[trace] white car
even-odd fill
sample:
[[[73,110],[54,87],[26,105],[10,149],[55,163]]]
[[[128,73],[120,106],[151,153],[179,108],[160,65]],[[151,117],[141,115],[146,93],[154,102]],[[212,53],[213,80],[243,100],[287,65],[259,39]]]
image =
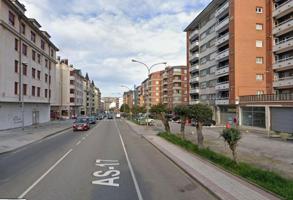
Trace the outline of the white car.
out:
[[[121,118],[121,114],[119,113],[117,113],[116,116],[116,118]]]

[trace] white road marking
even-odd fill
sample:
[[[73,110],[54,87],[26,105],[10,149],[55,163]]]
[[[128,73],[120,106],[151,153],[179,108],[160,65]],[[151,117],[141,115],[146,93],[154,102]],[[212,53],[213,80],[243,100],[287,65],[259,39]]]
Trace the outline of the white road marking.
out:
[[[85,137],[82,137],[82,140],[85,140]]]
[[[114,167],[109,167],[109,170],[114,170]]]
[[[81,142],[82,141],[78,141],[76,144],[77,147]]]
[[[138,183],[136,178],[130,161],[129,158],[128,154],[125,147],[125,144],[121,135],[120,129],[119,129],[117,124],[115,119],[114,122],[118,132],[122,145],[126,158],[131,174],[135,187],[137,194],[139,200],[143,200],[143,199]]]
[[[56,163],[49,168],[43,175],[39,178],[28,188],[20,195],[19,196],[18,198],[21,199],[28,193],[41,181],[55,168],[58,164],[70,154],[73,150],[74,149],[71,149],[65,153],[60,159],[56,161]]]

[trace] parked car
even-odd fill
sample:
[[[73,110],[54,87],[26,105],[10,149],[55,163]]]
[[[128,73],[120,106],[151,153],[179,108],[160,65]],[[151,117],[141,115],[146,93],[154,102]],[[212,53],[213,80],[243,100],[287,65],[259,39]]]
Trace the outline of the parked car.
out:
[[[94,116],[90,116],[89,119],[89,123],[92,124],[96,124],[96,117]]]
[[[108,118],[109,119],[113,119],[113,114],[112,113],[108,113],[107,119]]]
[[[116,118],[121,118],[121,114],[119,113],[117,113],[116,116]]]
[[[146,117],[139,117],[138,120],[137,120],[140,125],[147,125],[145,124],[149,123],[147,124],[151,126],[154,125],[154,119],[150,118],[147,119]]]
[[[216,125],[216,122],[213,120],[211,119],[207,121],[202,125],[205,126],[212,126]],[[196,124],[195,120],[191,120],[191,126],[196,126]]]
[[[87,117],[78,117],[73,124],[73,131],[80,131],[78,130],[82,131],[89,130],[90,128],[89,118]]]
[[[104,115],[102,114],[98,114],[96,117],[97,120],[103,120],[104,119]]]

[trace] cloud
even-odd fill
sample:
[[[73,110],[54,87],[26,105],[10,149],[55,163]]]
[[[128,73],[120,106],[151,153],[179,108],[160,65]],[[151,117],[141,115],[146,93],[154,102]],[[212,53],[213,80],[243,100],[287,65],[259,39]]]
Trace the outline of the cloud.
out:
[[[84,74],[88,71],[90,77],[101,90],[103,96],[113,96],[114,93],[122,93],[123,89],[119,85],[124,84],[130,86],[141,83],[146,78],[147,74],[146,70],[143,66],[131,62],[132,57],[138,59],[148,64],[165,61],[170,65],[186,64],[186,51],[185,49],[186,41],[184,29],[210,0],[170,0],[166,1],[160,0],[114,0],[110,1],[106,0],[37,0],[19,0],[27,6],[27,15],[37,19],[41,24],[43,29],[49,32],[53,41],[60,49],[59,55],[64,58],[68,58],[70,62],[77,68],[80,68]],[[155,69],[161,69],[165,66],[161,66]]]

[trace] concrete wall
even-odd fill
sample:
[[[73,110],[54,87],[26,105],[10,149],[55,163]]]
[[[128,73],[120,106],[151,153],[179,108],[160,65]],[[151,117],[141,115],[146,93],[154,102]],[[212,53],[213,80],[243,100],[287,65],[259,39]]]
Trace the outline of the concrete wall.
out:
[[[15,128],[23,126],[22,125],[22,111],[21,104],[17,103],[1,103],[0,101],[0,130]],[[44,123],[50,121],[50,105],[48,104],[38,104],[34,103],[34,104],[25,103],[24,108],[24,115],[25,123],[24,121],[25,126],[27,126],[32,125],[33,121],[33,111],[38,111],[39,113],[39,123]]]

